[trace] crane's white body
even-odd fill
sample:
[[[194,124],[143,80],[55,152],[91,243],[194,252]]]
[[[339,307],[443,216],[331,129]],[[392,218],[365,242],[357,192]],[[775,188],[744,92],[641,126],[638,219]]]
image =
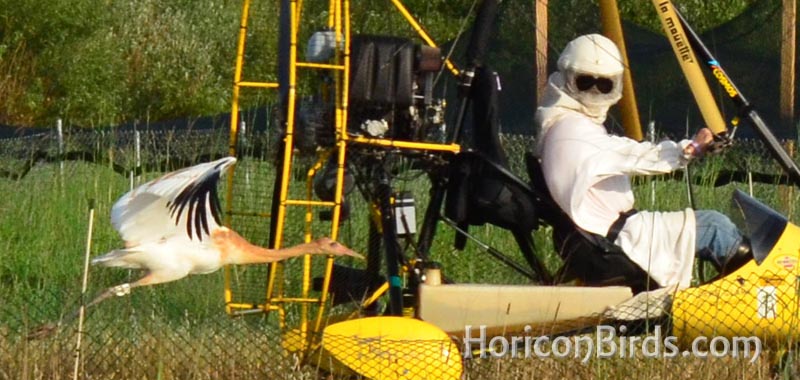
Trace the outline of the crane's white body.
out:
[[[112,207],[111,222],[125,242],[125,248],[117,249],[93,259],[92,263],[97,265],[145,270],[146,274],[140,279],[108,288],[88,304],[86,308],[97,304],[111,296],[123,296],[129,294],[132,288],[178,280],[191,274],[211,273],[228,264],[262,264],[307,254],[342,255],[364,258],[357,253],[329,238],[325,237],[306,243],[280,249],[269,249],[253,245],[234,231],[221,225],[219,220],[220,208],[216,190],[219,179],[237,160],[233,157],[226,157],[215,161],[201,164],[165,174],[159,178],[144,184],[123,195]],[[28,337],[44,336],[55,329],[53,325],[43,325]],[[76,318],[80,313],[81,307],[71,315],[70,319]]]
[[[163,282],[175,280],[190,274],[202,274],[214,272],[224,265],[220,257],[219,251],[209,245],[192,241],[187,239],[174,238],[161,241],[142,244],[132,248],[114,250],[93,260],[93,264],[97,264],[109,267],[120,267],[134,269],[146,269],[164,281]]]
[[[122,196],[112,207],[111,216],[112,224],[124,240],[126,248],[115,250],[93,259],[91,263],[105,266],[148,270],[148,274],[140,285],[153,284],[177,280],[191,274],[201,274],[215,271],[225,264],[222,254],[213,243],[211,233],[220,228],[216,195],[216,185],[221,175],[237,161],[234,157],[226,157],[221,159],[172,172],[138,187]]]

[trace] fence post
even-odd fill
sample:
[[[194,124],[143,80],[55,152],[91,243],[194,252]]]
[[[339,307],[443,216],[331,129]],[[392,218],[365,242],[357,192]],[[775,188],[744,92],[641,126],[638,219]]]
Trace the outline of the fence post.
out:
[[[650,142],[654,144],[655,142],[655,122],[651,120],[648,124],[648,131]],[[651,197],[651,207],[655,207],[656,197],[655,185],[655,181],[650,177]]]
[[[246,144],[247,135],[246,134],[246,121],[242,119],[240,122],[240,126],[238,131],[239,135],[237,139],[238,145],[240,145],[236,147],[238,153]]]
[[[782,207],[785,213],[785,216],[791,220],[793,215],[794,207],[794,186],[790,184],[785,185],[781,185],[779,188],[779,195]],[[794,157],[795,147],[794,140],[786,140],[784,147],[789,157]]]
[[[247,140],[246,131],[246,121],[242,119],[240,122],[240,127],[238,131],[240,135],[237,139],[238,144],[237,151],[237,156],[240,155],[247,143],[246,138]],[[245,169],[245,188],[249,190],[250,180],[250,174],[249,169]]]
[[[82,336],[84,332],[83,328],[85,316],[85,297],[88,287],[88,281],[89,259],[91,253],[95,206],[95,199],[89,199],[89,209],[86,248],[84,258],[83,273],[81,291],[81,305],[79,311],[78,331],[77,334],[75,350],[75,359],[73,371],[73,380],[77,380],[79,372],[81,355]]]
[[[58,151],[59,160],[60,174],[63,180],[64,170],[64,145],[63,132],[62,119],[58,118],[56,122],[57,133]]]
[[[136,180],[136,184],[140,184],[141,170],[141,135],[138,129],[135,132],[135,160]]]

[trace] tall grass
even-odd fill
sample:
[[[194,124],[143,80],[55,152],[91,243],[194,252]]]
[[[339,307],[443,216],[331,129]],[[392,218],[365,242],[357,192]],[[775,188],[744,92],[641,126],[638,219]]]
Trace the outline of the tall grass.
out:
[[[130,186],[130,180],[102,165],[67,161],[62,169],[58,163],[36,165],[27,176],[17,180],[0,179],[0,291],[3,303],[0,310],[0,378],[61,379],[71,363],[70,328],[60,331],[62,339],[41,343],[24,341],[23,334],[35,325],[56,319],[78,304],[83,255],[87,230],[89,198],[95,200],[96,214],[92,254],[101,254],[122,244],[108,218],[111,206]],[[109,300],[90,314],[87,343],[89,350],[83,359],[92,366],[89,372],[111,378],[245,378],[254,373],[283,374],[285,378],[309,378],[314,369],[288,370],[291,359],[283,356],[274,320],[254,319],[229,320],[223,313],[222,273],[190,277],[177,282],[135,290],[131,296]],[[764,379],[767,358],[750,367],[742,363],[667,361],[601,361],[575,367],[575,361],[512,359],[468,362],[468,378],[518,379],[572,376],[616,378],[646,374],[659,378],[713,378],[720,368],[733,376],[752,374]],[[531,282],[495,260],[471,242],[463,252],[452,249],[454,231],[441,224],[432,251],[433,258],[443,264],[445,275],[458,282],[519,284]],[[698,208],[727,209],[733,187],[747,191],[747,184],[735,183],[720,188],[712,186],[721,167],[733,157],[709,158],[693,166],[693,195]],[[635,186],[640,208],[667,210],[689,207],[685,182],[678,180],[641,180]],[[237,187],[245,180],[244,171],[250,170],[251,191],[235,202],[257,203],[268,212],[268,194],[275,174],[271,164],[245,159],[236,170]],[[341,239],[359,251],[366,252],[367,205],[354,194],[352,217],[343,225]],[[470,233],[523,262],[510,233],[491,226],[472,226]],[[90,292],[138,278],[138,271],[92,268],[90,272]],[[411,174],[396,185],[415,194],[418,222],[429,197],[427,178]],[[781,212],[786,200],[772,184],[755,185],[755,196]],[[555,268],[559,262],[552,248],[549,227],[538,230],[535,239],[548,267]],[[268,224],[263,221],[248,228],[249,218],[233,220],[250,239],[265,245]],[[259,351],[271,359],[242,359],[239,365],[250,369],[237,372],[233,363],[228,371],[217,365],[232,352],[249,355]],[[287,263],[287,290],[296,289],[299,259]],[[294,236],[302,230],[302,212],[291,212],[287,224]],[[303,196],[300,180],[292,194]],[[161,173],[145,173],[142,182]],[[314,233],[325,234],[325,224]]]
[[[122,246],[122,242],[110,223],[110,209],[116,199],[129,189],[129,180],[101,165],[79,162],[67,162],[62,171],[58,164],[38,165],[25,177],[17,181],[0,179],[0,209],[4,210],[0,222],[0,263],[0,286],[5,292],[4,300],[38,300],[37,304],[31,303],[31,317],[54,318],[72,308],[77,300],[82,273],[82,264],[88,229],[89,200],[94,200],[96,217],[92,245],[92,255],[98,255]],[[218,284],[219,276],[198,277],[187,280],[187,284],[177,283],[170,289],[143,290],[137,293],[152,294],[152,298],[161,298],[164,302],[175,306],[175,314],[180,315],[184,309],[207,311],[212,304],[219,308],[221,297],[198,297],[199,294],[221,294]],[[133,280],[141,273],[125,270],[94,270],[90,272],[91,293],[105,287]]]

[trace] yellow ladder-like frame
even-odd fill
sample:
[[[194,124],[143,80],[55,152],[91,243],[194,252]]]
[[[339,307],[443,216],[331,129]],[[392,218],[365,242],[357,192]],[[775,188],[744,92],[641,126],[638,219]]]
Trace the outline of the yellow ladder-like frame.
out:
[[[386,148],[436,151],[457,153],[461,146],[453,143],[443,144],[348,136],[347,131],[350,60],[350,0],[329,0],[328,28],[334,32],[336,50],[333,64],[325,64],[302,62],[297,59],[298,35],[301,23],[302,0],[291,0],[290,5],[290,28],[289,67],[283,163],[275,230],[275,248],[280,248],[284,240],[286,211],[288,206],[298,206],[306,208],[304,241],[311,241],[312,211],[314,207],[332,207],[331,229],[329,235],[334,240],[338,240],[343,190],[345,162],[348,144],[366,144]],[[322,154],[317,162],[307,173],[306,199],[289,199],[289,190],[294,143],[295,112],[298,69],[332,70],[334,74],[335,96],[335,148]],[[230,268],[225,269],[225,291],[226,313],[233,314],[278,311],[280,328],[286,328],[286,304],[301,304],[299,333],[302,342],[308,342],[311,333],[320,332],[325,315],[328,293],[333,265],[333,257],[325,258],[323,283],[320,295],[315,297],[310,296],[311,282],[311,255],[304,255],[301,294],[297,297],[287,296],[280,285],[283,274],[283,263],[270,263],[265,302],[259,305],[233,303]],[[279,89],[279,83],[243,81],[242,77],[250,4],[250,0],[244,0],[239,30],[234,80],[230,132],[230,154],[235,156],[238,138],[239,96],[242,87],[272,89]],[[314,200],[312,183],[314,177],[332,153],[337,155],[336,185],[333,202]],[[399,0],[391,0],[393,4],[423,40],[431,46],[437,46]],[[236,215],[231,210],[233,187],[233,173],[228,178],[226,195],[227,215]],[[318,307],[312,328],[309,321],[311,304]],[[458,75],[458,69],[447,59],[444,64],[453,74]],[[387,287],[383,286],[367,299],[375,301]]]

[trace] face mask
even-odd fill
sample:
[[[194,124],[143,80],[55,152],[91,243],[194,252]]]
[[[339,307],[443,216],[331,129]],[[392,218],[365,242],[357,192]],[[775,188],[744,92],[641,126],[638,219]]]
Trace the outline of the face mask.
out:
[[[614,82],[612,79],[604,77],[597,77],[586,74],[580,74],[575,79],[575,84],[578,91],[588,91],[594,88],[602,94],[607,94],[611,92],[614,88]]]
[[[606,109],[613,105],[621,98],[622,86],[622,74],[610,76],[597,76],[581,72],[568,71],[566,74],[564,91],[571,97],[578,101],[587,107],[597,109],[602,108]]]

